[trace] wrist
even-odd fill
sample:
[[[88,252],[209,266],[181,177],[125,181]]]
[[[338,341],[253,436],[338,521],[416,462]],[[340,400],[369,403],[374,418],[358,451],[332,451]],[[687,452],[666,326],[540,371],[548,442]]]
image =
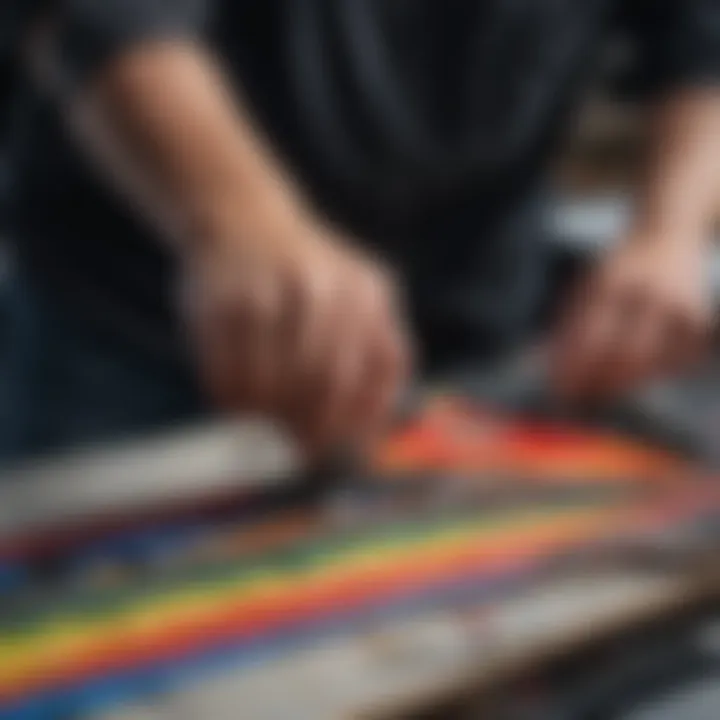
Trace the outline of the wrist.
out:
[[[296,227],[307,214],[302,205],[291,193],[282,188],[272,186],[264,189],[256,188],[240,192],[234,188],[225,194],[217,193],[192,211],[184,236],[183,250],[191,255],[236,247],[257,238],[281,234],[281,228]]]
[[[655,218],[637,218],[628,234],[629,242],[636,245],[648,245],[671,251],[688,251],[701,252],[706,250],[712,241],[712,229],[699,222],[670,222]]]

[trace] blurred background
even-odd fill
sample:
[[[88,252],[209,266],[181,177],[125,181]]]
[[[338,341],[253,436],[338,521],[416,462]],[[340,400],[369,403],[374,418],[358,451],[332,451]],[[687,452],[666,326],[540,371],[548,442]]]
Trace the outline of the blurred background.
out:
[[[634,91],[637,70],[634,59],[634,50],[624,38],[618,38],[608,50],[597,76],[588,90],[573,132],[557,161],[555,172],[555,191],[547,201],[547,236],[553,252],[552,278],[546,300],[538,315],[538,325],[542,325],[552,313],[557,301],[569,283],[598,249],[615,238],[625,224],[630,199],[630,189],[637,174],[645,140],[643,116]],[[4,507],[0,501],[0,526],[13,528],[13,514],[20,516],[30,508],[52,514],[60,505],[72,520],[78,506],[88,498],[97,500],[88,483],[75,482],[81,473],[86,481],[92,476],[105,478],[105,487],[114,489],[108,496],[129,503],[135,494],[141,497],[146,490],[143,474],[136,469],[151,467],[153,474],[165,482],[158,485],[160,496],[165,500],[190,489],[209,476],[208,467],[227,456],[228,445],[188,439],[184,445],[178,445],[170,452],[158,452],[157,461],[145,466],[139,457],[137,467],[121,455],[106,458],[98,464],[88,464],[81,472],[72,465],[61,472],[54,469],[35,485],[29,484],[25,490],[19,483],[15,500]],[[99,587],[110,594],[124,582],[135,583],[142,589],[152,582],[154,573],[173,572],[172,562],[182,569],[184,564],[202,565],[206,556],[214,560],[219,547],[224,553],[223,561],[248,562],[242,552],[253,551],[252,542],[245,541],[245,547],[236,539],[215,536],[216,527],[200,528],[211,537],[205,546],[177,546],[165,538],[154,547],[152,532],[141,533],[117,554],[125,553],[116,566],[106,558],[112,543],[102,546],[91,560],[78,561],[69,571],[59,563],[39,563],[36,577],[31,577],[28,586],[39,579],[38,585],[44,593],[43,582],[63,602],[81,587],[89,586],[93,592]],[[589,668],[562,666],[557,670],[560,680],[553,678],[560,685],[559,696],[575,699],[576,684],[584,698],[601,696],[607,688],[596,686],[597,677],[612,678],[616,661],[625,657],[633,665],[624,677],[633,690],[633,671],[647,666],[647,656],[662,646],[665,659],[676,653],[673,673],[687,648],[685,626],[679,629],[669,628],[666,640],[658,640],[658,635],[652,633],[652,642],[642,658],[627,652],[625,646],[604,655],[599,666],[594,658],[588,661]],[[574,715],[566,708],[561,715],[551,714],[553,710],[544,710],[542,715],[533,714],[532,705],[511,710],[501,717],[511,720],[576,720],[581,717],[585,720],[662,720],[679,718],[705,720],[718,717],[717,682],[708,670],[709,681],[697,698],[683,705],[684,697],[673,697],[670,703],[652,710],[652,714],[596,714]],[[6,128],[12,113],[13,96],[20,81],[13,73],[9,62],[0,56],[0,374],[2,370],[3,345],[7,340],[3,328],[3,279],[11,259],[6,253],[3,237],[6,232],[3,224],[2,199],[13,192],[13,180],[3,165],[3,156],[7,151]],[[174,714],[172,704],[159,714],[138,714],[140,718],[184,717],[190,720],[216,720],[207,708],[220,707],[224,697],[230,698],[231,713],[216,717],[244,718],[242,714],[237,714],[237,689],[232,685],[210,687],[203,698],[186,699],[185,715]],[[409,667],[411,672],[428,672],[416,668],[408,659],[408,653],[421,655],[424,648],[411,642],[393,656],[393,647],[381,648],[388,655],[387,666]],[[451,717],[471,719],[485,717],[489,720],[499,720],[500,716],[488,716],[472,705],[465,707],[467,696],[463,696],[460,709],[441,711],[432,716],[447,720]],[[595,592],[602,594],[598,588],[585,586],[573,607],[574,617],[579,626],[583,624],[587,607],[591,606]],[[3,607],[15,613],[22,606],[27,578],[22,577],[13,588],[22,602],[13,599],[9,591],[4,598],[0,591],[0,622],[3,617]],[[256,690],[264,700],[277,696],[278,707],[283,707],[276,681],[264,684],[259,680]],[[313,693],[302,686],[312,676],[309,670],[306,675],[296,674],[292,680],[295,697],[308,699]],[[552,631],[562,632],[566,618],[564,605],[554,606]],[[315,674],[320,666],[320,677],[338,669],[331,655],[324,659],[325,665],[314,666]],[[68,493],[63,502],[56,502],[58,471],[63,481],[67,483]],[[230,454],[244,451],[249,458],[258,453],[258,445],[250,440],[242,449],[235,448]],[[271,717],[286,720],[299,718],[318,719],[305,715],[289,715],[279,712]],[[209,592],[213,588],[192,576],[193,587]],[[238,514],[222,520],[228,525],[248,517]],[[531,677],[526,696],[532,699],[537,689]],[[716,643],[712,655],[715,670],[720,656]],[[443,644],[433,645],[436,640],[428,640],[431,656]],[[525,609],[538,627],[543,625],[542,616],[539,623],[531,610]],[[186,478],[188,485],[178,489],[179,474]],[[173,470],[170,475],[162,476],[167,467],[166,460],[171,462]],[[439,667],[444,667],[440,651],[435,658]],[[353,678],[352,661],[346,664],[352,669],[343,679]],[[179,522],[178,537],[188,529]],[[416,644],[419,633],[408,633],[406,640],[412,635]],[[55,612],[49,601],[54,599],[49,590],[47,605]],[[128,720],[137,716],[129,714],[117,716]],[[373,679],[382,685],[381,672]],[[171,475],[175,476],[175,485],[167,481]],[[643,603],[648,599],[648,595],[640,593]],[[3,571],[3,558],[0,553],[0,571]],[[13,717],[3,715],[0,695],[0,717]],[[454,629],[464,628],[470,625],[458,624]],[[278,567],[271,567],[271,572],[278,572]],[[262,544],[268,540],[263,537],[258,542]],[[297,706],[292,710],[299,713],[301,708]],[[291,558],[291,564],[297,562],[297,558]],[[420,712],[415,717],[427,717]],[[694,624],[689,631],[696,633]],[[148,521],[152,531],[157,529]],[[0,550],[3,535],[0,531]],[[17,570],[8,562],[10,570]],[[546,680],[549,688],[554,685]],[[96,526],[102,529],[102,521]],[[31,599],[37,600],[37,592]]]

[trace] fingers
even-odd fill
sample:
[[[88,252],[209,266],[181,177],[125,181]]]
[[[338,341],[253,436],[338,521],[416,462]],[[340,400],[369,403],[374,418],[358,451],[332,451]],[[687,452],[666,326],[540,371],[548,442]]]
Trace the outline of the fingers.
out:
[[[277,336],[282,334],[286,321],[287,307],[283,297],[283,289],[274,278],[254,278],[247,281],[240,296],[236,298],[230,310],[232,320],[225,328],[226,338],[222,339],[228,346],[228,352],[235,361],[233,385],[236,389],[236,401],[241,401],[253,410],[275,411],[279,402],[278,390],[282,369]]]
[[[703,316],[702,305],[691,297],[684,298],[680,295],[638,280],[625,282],[616,277],[587,287],[577,298],[557,340],[554,362],[554,382],[557,391],[566,401],[592,403],[610,400],[630,391],[640,384],[655,380],[686,368],[701,357],[709,325]]]
[[[370,444],[387,429],[387,425],[392,419],[402,400],[402,393],[406,392],[412,368],[412,354],[409,335],[399,318],[386,326],[377,329],[378,333],[377,351],[369,360],[365,382],[359,401],[362,424],[359,435],[364,444]]]
[[[670,348],[667,320],[661,309],[649,303],[635,307],[620,308],[618,312],[624,314],[624,325],[612,346],[613,350],[607,352],[608,360],[605,372],[600,375],[597,392],[599,397],[614,396],[627,391],[642,380],[651,380],[664,374],[667,367],[667,359]]]
[[[400,318],[395,292],[391,284],[382,276],[371,277],[367,293],[367,306],[366,324],[361,326],[365,339],[363,345],[365,349],[356,385],[350,393],[349,416],[353,437],[356,443],[362,445],[369,443],[376,435],[382,431],[398,406],[400,393],[405,389],[409,377],[410,363],[410,349],[408,339]]]
[[[288,394],[293,398],[292,425],[314,454],[334,444],[362,443],[392,410],[393,399],[404,377],[402,349],[403,345],[398,333],[389,291],[382,277],[377,273],[351,268],[338,276],[339,284],[322,313],[314,344],[305,341],[312,349],[308,356],[312,361],[298,369],[296,388]],[[317,323],[318,313],[311,322]]]
[[[200,352],[201,374],[216,405],[228,411],[259,413],[280,421],[315,455],[338,443],[362,443],[364,438],[371,436],[390,414],[406,374],[408,356],[392,282],[375,264],[334,250],[295,262],[255,264],[248,262],[213,269],[195,291],[198,297],[192,322]]]
[[[701,362],[709,346],[712,329],[712,314],[700,311],[689,317],[682,313],[669,313],[667,322],[668,326],[668,348],[666,358],[666,371],[671,374],[687,368],[691,368]]]
[[[618,331],[616,314],[612,305],[599,301],[589,287],[577,293],[574,301],[570,307],[570,313],[563,323],[554,354],[553,371],[556,389],[563,400],[572,400],[579,397],[588,398],[596,386],[599,375],[608,359],[605,355],[605,349],[611,346]]]

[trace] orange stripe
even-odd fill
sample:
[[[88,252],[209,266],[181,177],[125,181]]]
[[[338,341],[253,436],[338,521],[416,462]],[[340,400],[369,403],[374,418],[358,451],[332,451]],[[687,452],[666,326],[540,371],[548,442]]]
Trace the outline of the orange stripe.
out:
[[[599,527],[607,527],[608,517],[602,517],[590,526],[584,518],[577,521],[578,527],[556,530],[551,528],[544,532],[533,549],[529,551],[525,537],[520,537],[504,547],[502,557],[496,550],[476,547],[466,541],[463,547],[442,553],[425,552],[408,566],[383,568],[377,572],[369,572],[366,567],[355,577],[334,576],[309,583],[292,594],[285,591],[275,597],[262,598],[252,603],[229,599],[227,609],[206,618],[198,608],[190,616],[171,624],[111,639],[99,637],[97,646],[84,652],[77,657],[66,657],[59,668],[38,667],[33,675],[9,688],[0,686],[0,698],[13,698],[47,685],[52,677],[52,684],[119,669],[156,656],[160,659],[205,643],[208,637],[222,637],[232,628],[234,638],[266,630],[278,623],[292,619],[300,620],[312,617],[319,611],[340,607],[348,607],[353,599],[362,600],[378,597],[403,587],[436,583],[461,573],[487,571],[504,566],[509,560],[523,557],[529,560],[572,543],[591,537]]]
[[[494,548],[476,547],[466,541],[461,548],[433,555],[432,549],[421,554],[407,567],[393,566],[374,573],[364,569],[357,577],[337,575],[307,584],[290,595],[286,590],[278,596],[261,599],[249,604],[230,599],[225,610],[204,618],[197,608],[191,616],[170,625],[113,639],[100,638],[97,646],[73,658],[65,658],[62,668],[38,667],[33,676],[3,689],[0,697],[13,698],[41,687],[47,687],[49,679],[54,684],[114,670],[153,659],[162,660],[207,644],[210,638],[241,638],[249,633],[259,633],[278,623],[309,618],[334,607],[351,607],[351,602],[374,598],[397,589],[436,583],[469,572],[488,571],[502,566],[510,558],[534,559],[596,536],[596,528],[604,528],[610,535],[633,527],[639,531],[664,526],[669,518],[684,514],[702,504],[698,497],[672,507],[665,505],[644,511],[624,511],[604,516],[589,526],[586,518],[578,518],[582,528],[550,529],[540,535],[535,531],[533,548],[528,550],[526,537],[515,538],[511,543],[503,543],[503,557]]]

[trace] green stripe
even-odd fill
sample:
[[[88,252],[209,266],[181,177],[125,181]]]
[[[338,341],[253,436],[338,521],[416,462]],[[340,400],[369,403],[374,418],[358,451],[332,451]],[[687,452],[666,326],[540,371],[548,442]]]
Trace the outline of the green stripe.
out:
[[[324,539],[299,547],[286,548],[272,553],[268,557],[237,562],[224,562],[212,567],[206,567],[184,579],[161,579],[151,586],[126,588],[120,592],[108,590],[95,596],[79,593],[61,605],[49,602],[45,608],[17,612],[11,617],[3,616],[0,626],[0,636],[3,640],[42,633],[44,625],[57,622],[102,621],[141,605],[145,602],[161,601],[163,597],[202,586],[211,586],[219,595],[230,586],[237,588],[267,576],[277,577],[278,573],[290,578],[294,574],[299,577],[322,566],[345,560],[352,554],[375,547],[389,549],[431,541],[454,532],[486,533],[506,525],[510,527],[532,518],[544,519],[554,514],[559,518],[578,513],[578,508],[566,505],[553,513],[551,509],[535,509],[520,513],[516,510],[500,515],[496,514],[470,518],[437,520],[429,523],[407,523],[401,526],[395,526],[382,534],[368,537],[347,537],[338,542]]]

